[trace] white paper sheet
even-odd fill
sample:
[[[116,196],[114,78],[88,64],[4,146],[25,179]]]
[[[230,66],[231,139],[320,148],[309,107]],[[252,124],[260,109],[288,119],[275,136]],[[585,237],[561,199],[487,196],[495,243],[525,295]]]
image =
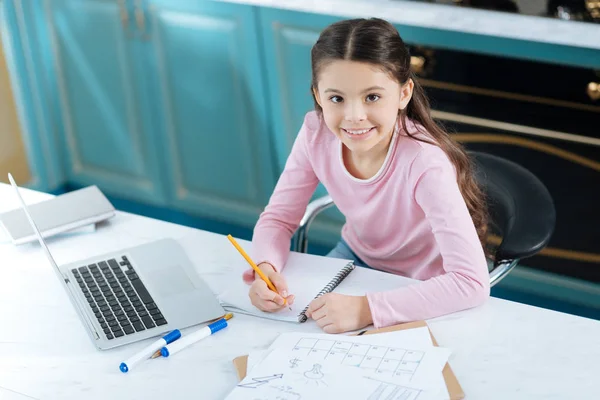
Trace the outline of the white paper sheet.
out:
[[[350,374],[358,373],[359,385],[351,391],[352,398],[379,399],[403,399],[407,400],[419,395],[419,399],[445,399],[450,398],[441,372],[450,353],[447,349],[434,347],[427,327],[371,335],[359,336],[295,333],[285,333],[279,336],[267,350],[253,352],[249,355],[246,375],[263,382],[265,377],[271,377],[282,373],[273,371],[287,368],[289,374],[294,365],[318,365],[337,377],[332,378],[331,391],[336,387],[338,373],[348,374],[347,369],[351,370]],[[279,381],[265,388],[256,399],[268,399],[273,398],[290,399],[303,398],[293,396],[317,396],[313,391],[306,393],[298,390],[297,386],[281,377],[271,379]],[[324,398],[328,395],[322,387],[316,398]],[[350,379],[348,375],[341,381],[348,387]],[[342,398],[344,392],[338,393],[333,391],[334,398]],[[247,390],[241,392],[248,396],[258,394]],[[257,381],[249,380],[247,383],[257,385]],[[290,386],[295,389],[283,389]]]
[[[413,338],[397,339],[399,332],[362,336],[346,336],[322,334],[286,333],[279,336],[270,347],[270,349],[283,349],[295,355],[297,359],[317,362],[326,365],[345,365],[359,368],[365,376],[380,379],[385,379],[392,383],[419,388],[431,387],[432,380],[441,380],[441,372],[451,353],[449,349],[424,345],[423,330],[421,335],[417,335]]]
[[[356,338],[363,338],[366,342],[373,343],[406,343],[416,347],[425,348],[433,345],[429,331],[427,327],[417,328],[378,334],[375,336],[356,336]],[[272,349],[277,345],[275,341],[267,350],[259,350],[251,352],[248,356],[247,365],[247,373],[267,355],[270,349]],[[330,337],[334,339],[346,337],[343,335],[330,335],[324,334],[325,337]],[[302,334],[298,334],[299,336],[306,336]]]
[[[294,353],[289,350],[279,348],[270,351],[264,359],[252,369],[251,373],[230,393],[226,400],[290,400],[339,398],[348,399],[385,400],[427,400],[440,398],[438,393],[404,385],[395,384],[385,380],[369,377],[362,373],[361,369],[334,363],[322,363],[311,360],[299,360]]]

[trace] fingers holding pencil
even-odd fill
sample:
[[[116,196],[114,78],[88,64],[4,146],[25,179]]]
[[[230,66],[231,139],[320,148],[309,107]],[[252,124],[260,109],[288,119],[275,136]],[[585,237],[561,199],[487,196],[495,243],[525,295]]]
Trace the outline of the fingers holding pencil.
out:
[[[269,278],[275,287],[276,291],[274,292],[275,294],[273,301],[278,304],[283,305],[287,304],[289,306],[293,305],[294,296],[289,294],[287,283],[281,274],[274,271],[268,275]]]
[[[276,311],[282,308],[273,305],[281,306],[287,304],[290,311],[292,310],[290,306],[293,301],[294,297],[288,294],[287,284],[282,276],[277,272],[273,266],[267,263],[262,263],[258,267],[244,250],[230,234],[227,238],[248,263],[256,274],[255,279],[250,290],[250,296],[253,304],[258,308],[264,311]],[[262,280],[270,290],[276,294],[269,293],[261,283],[257,282],[258,278]],[[251,273],[244,273],[244,280],[249,283]],[[284,302],[281,304],[281,299]]]
[[[261,311],[270,312],[276,312],[281,310],[286,307],[286,303],[290,307],[294,300],[294,296],[289,296],[285,300],[282,296],[268,288],[264,281],[260,279],[256,279],[249,289],[249,296],[252,304]]]

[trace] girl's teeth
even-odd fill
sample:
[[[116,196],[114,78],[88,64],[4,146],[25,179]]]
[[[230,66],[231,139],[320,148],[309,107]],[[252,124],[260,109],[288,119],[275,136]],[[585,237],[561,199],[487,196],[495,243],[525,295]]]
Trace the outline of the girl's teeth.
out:
[[[366,133],[372,129],[370,127],[369,129],[361,130],[346,130],[346,132],[347,132],[354,135],[358,135]]]

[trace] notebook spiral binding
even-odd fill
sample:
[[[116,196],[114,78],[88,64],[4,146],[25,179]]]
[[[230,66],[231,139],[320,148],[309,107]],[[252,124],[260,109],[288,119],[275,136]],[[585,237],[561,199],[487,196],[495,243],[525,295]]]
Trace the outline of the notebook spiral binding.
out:
[[[315,299],[325,294],[333,291],[355,268],[354,262],[349,262],[345,267],[341,269],[329,283],[313,298]],[[298,316],[298,322],[302,323],[306,322],[308,318],[305,313],[308,309],[309,305],[308,304]]]

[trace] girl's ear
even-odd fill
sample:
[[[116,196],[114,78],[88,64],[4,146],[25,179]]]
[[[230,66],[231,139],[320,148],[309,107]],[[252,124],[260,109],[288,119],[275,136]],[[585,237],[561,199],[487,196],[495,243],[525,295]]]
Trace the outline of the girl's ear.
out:
[[[414,85],[414,83],[412,79],[408,79],[407,82],[402,85],[400,95],[400,110],[404,110],[407,106],[412,97]]]
[[[314,97],[315,97],[316,101],[319,105],[321,108],[322,106],[320,98],[318,91],[314,86],[312,89]]]

